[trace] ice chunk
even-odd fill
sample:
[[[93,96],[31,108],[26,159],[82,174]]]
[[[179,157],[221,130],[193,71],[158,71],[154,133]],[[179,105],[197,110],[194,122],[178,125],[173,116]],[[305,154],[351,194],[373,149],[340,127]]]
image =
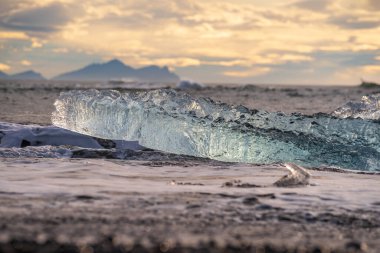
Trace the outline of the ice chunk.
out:
[[[92,137],[80,134],[60,128],[53,126],[26,125],[4,122],[0,122],[0,148],[16,148],[30,146],[58,146],[67,145],[88,148],[100,149],[109,146],[115,147],[117,149],[123,149],[140,150],[144,148],[139,145],[137,141],[122,141],[118,140],[114,141],[97,140]]]
[[[68,145],[77,146],[89,148],[102,148],[102,146],[93,138],[69,131],[53,126],[25,125],[18,124],[5,122],[0,122],[0,148],[24,147],[27,146],[38,146],[53,145],[51,146]]]
[[[366,119],[379,120],[380,118],[380,93],[371,95],[365,96],[363,96],[360,102],[349,102],[343,106],[334,111],[333,114],[334,115],[338,117],[345,118],[351,117],[352,118],[359,118]]]
[[[311,176],[304,168],[295,164],[291,163],[284,163],[285,167],[291,172],[289,174],[283,177],[274,183],[275,186],[284,187],[307,185],[309,184],[309,180]]]
[[[296,114],[286,115],[282,113],[273,113],[256,110],[250,110],[242,106],[230,106],[204,98],[194,99],[188,95],[176,92],[170,89],[143,92],[133,92],[122,94],[116,91],[79,90],[62,93],[59,99],[55,102],[56,110],[52,116],[52,122],[57,126],[81,133],[107,139],[118,139],[136,141],[146,147],[173,153],[204,157],[224,161],[256,163],[290,162],[305,166],[319,166],[323,165],[362,170],[380,170],[380,139],[379,122],[352,118],[344,119],[338,118],[325,114],[318,114],[311,116]]]

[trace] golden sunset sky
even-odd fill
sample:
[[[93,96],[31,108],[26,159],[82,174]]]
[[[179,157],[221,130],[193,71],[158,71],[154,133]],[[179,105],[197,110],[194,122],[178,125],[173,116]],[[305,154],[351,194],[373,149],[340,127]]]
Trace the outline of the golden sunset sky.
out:
[[[361,78],[373,81],[380,81],[380,0],[236,0],[232,1],[220,0],[124,0],[63,0],[59,1],[43,0],[0,0],[0,70],[7,73],[13,73],[33,69],[50,78],[61,73],[76,69],[95,62],[101,62],[116,58],[133,67],[139,67],[153,64],[162,66],[167,65],[180,76],[202,82],[237,83],[324,84],[358,84]]]

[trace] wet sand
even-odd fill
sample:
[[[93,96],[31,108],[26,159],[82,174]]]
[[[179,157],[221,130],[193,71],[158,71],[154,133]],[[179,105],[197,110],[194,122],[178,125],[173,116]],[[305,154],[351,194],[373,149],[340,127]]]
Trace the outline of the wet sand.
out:
[[[20,252],[56,252],[60,250],[72,252],[141,252],[193,252],[197,250],[204,252],[377,252],[380,246],[378,239],[380,235],[380,204],[379,200],[380,184],[380,175],[353,174],[310,170],[312,177],[310,186],[290,188],[274,187],[272,183],[287,172],[280,165],[266,166],[232,164],[192,159],[177,161],[133,161],[74,159],[3,159],[0,165],[1,174],[0,185],[0,252],[13,252],[11,248],[20,247]]]
[[[130,160],[96,159],[0,158],[0,252],[209,252],[378,252],[380,248],[380,175],[314,170],[308,170],[312,175],[309,186],[286,188],[275,187],[271,184],[288,172],[280,165],[267,166],[225,163],[202,159],[177,156],[153,155],[147,152],[142,156]],[[236,104],[243,104],[251,108],[261,108],[271,111],[300,112],[304,113],[329,112],[350,99],[359,100],[362,95],[373,93],[377,90],[356,88],[270,88],[251,86],[231,89],[219,87],[190,92],[196,96],[210,96],[214,99]],[[0,95],[1,106],[0,121],[24,123],[50,124],[50,113],[53,109],[53,102],[63,87],[26,88],[2,84]]]

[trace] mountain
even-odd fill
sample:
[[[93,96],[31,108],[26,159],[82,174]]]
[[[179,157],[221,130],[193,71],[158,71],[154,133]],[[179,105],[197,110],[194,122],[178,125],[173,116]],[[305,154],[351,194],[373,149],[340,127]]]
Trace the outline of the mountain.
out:
[[[179,82],[179,77],[174,73],[170,72],[167,67],[150,66],[138,69],[135,69],[125,64],[119,60],[115,59],[105,63],[100,63],[92,64],[78,70],[62,74],[52,79],[55,80],[67,80],[90,81],[107,81],[113,79],[127,79],[150,82]]]
[[[8,75],[5,73],[0,71],[0,79],[15,80],[46,80],[41,74],[32,70],[28,70],[30,71],[26,71],[18,73],[12,75]]]
[[[157,66],[153,65],[150,66],[141,68],[136,70],[136,75],[139,80],[145,80],[154,82],[156,80],[159,82],[176,82],[180,81],[180,78],[175,74],[169,71],[168,67],[165,66],[161,68]]]
[[[32,70],[28,70],[30,71],[26,71],[18,73],[8,76],[8,79],[28,80],[45,80],[45,77],[41,76],[43,75],[39,73]]]
[[[0,72],[0,79],[4,79],[8,78],[8,75],[5,73],[1,71]]]

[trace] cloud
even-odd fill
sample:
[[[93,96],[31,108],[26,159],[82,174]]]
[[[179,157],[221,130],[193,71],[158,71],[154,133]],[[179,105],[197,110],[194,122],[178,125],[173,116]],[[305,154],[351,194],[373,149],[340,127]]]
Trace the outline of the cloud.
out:
[[[65,54],[63,53],[67,53],[70,51],[66,48],[55,48],[51,50],[55,53],[60,53]]]
[[[325,16],[325,23],[331,24],[339,27],[345,29],[369,29],[379,27],[380,21],[378,13],[373,12],[377,9],[380,10],[380,4],[378,0],[338,0],[334,1],[324,0],[313,0],[315,1],[303,0],[290,5],[299,8],[303,10],[307,10],[319,13]]]
[[[195,13],[200,10],[199,6],[195,1],[189,0],[162,0],[153,2],[149,0],[134,1],[138,4],[131,7],[142,7],[150,13],[152,14],[154,19],[180,19],[190,13]]]
[[[365,66],[361,67],[361,68],[364,73],[371,74],[380,74],[380,65],[369,65]]]
[[[373,8],[377,10],[380,10],[380,1],[376,0],[368,0],[369,6],[371,8]]]
[[[31,38],[32,45],[30,46],[33,48],[41,48],[43,46],[43,42],[40,40],[36,38]]]
[[[0,39],[12,39],[23,40],[28,39],[28,36],[23,32],[7,31],[0,32]]]
[[[300,54],[287,54],[271,53],[273,54],[268,54],[267,56],[269,60],[269,63],[274,64],[279,64],[287,62],[299,62],[312,61],[313,58],[311,56]]]
[[[367,29],[376,28],[380,26],[380,19],[371,21],[372,20],[361,20],[360,17],[349,15],[345,15],[341,16],[335,16],[330,18],[329,21],[331,23],[343,28],[350,29]]]
[[[343,68],[342,69],[346,68],[359,67],[367,65],[376,65],[376,58],[375,60],[376,55],[380,50],[373,50],[371,51],[360,52],[346,51],[322,51],[314,52],[312,55],[314,59],[315,63],[322,63],[326,65],[326,63],[330,64],[326,67]]]
[[[7,71],[11,69],[12,68],[8,65],[3,63],[0,63],[0,71]]]
[[[352,78],[357,75],[345,69],[364,70],[360,67],[377,65],[380,59],[375,59],[380,53],[380,40],[378,35],[380,20],[378,0],[298,0],[238,0],[234,1],[220,0],[197,1],[193,0],[161,0],[157,1],[143,0],[114,1],[110,0],[83,0],[79,2],[74,0],[1,0],[0,5],[0,32],[1,54],[3,62],[19,63],[24,59],[28,59],[35,66],[45,66],[43,71],[59,73],[93,60],[105,60],[117,57],[132,66],[155,65],[167,65],[190,78],[212,81],[229,80],[258,80],[262,82],[302,81],[314,79],[330,83],[348,79],[335,73],[345,73]],[[11,66],[14,71],[22,70],[22,64]]]
[[[313,11],[321,12],[326,11],[330,2],[329,0],[311,0],[313,1],[307,0],[303,0],[305,1],[300,1],[293,4],[294,6],[305,9]]]
[[[350,53],[347,52],[346,55],[347,58],[342,61],[341,64],[344,66],[359,66],[372,65],[376,64],[376,61],[375,56],[373,52],[369,51],[370,52],[364,52],[358,53],[354,52],[350,54]]]
[[[0,16],[5,15],[3,14],[8,14],[9,12],[18,8],[21,1],[7,0],[4,0],[0,1]]]
[[[191,58],[159,58],[161,59],[157,59],[149,60],[147,59],[140,62],[142,65],[158,65],[163,66],[178,67],[197,66],[201,65],[201,63],[199,60]]]
[[[103,1],[94,6],[90,0],[86,5],[86,11],[87,15],[86,20],[94,24],[109,24],[118,27],[126,27],[131,29],[135,28],[138,29],[145,26],[157,27],[168,22],[184,23],[185,18],[194,13],[196,13],[200,10],[197,4],[191,0],[163,0],[157,1],[142,0],[138,1],[120,1],[117,5],[109,1]]]
[[[268,67],[255,67],[247,70],[237,71],[226,71],[223,73],[225,76],[234,77],[239,77],[237,78],[244,77],[251,77],[266,74],[272,70]]]
[[[332,1],[328,0],[300,0],[289,4],[289,6],[311,11],[316,12],[324,13],[332,15],[346,13],[346,14],[365,10],[372,12],[376,10],[380,10],[380,4],[378,0],[336,0]]]
[[[233,59],[225,60],[222,59],[218,60],[206,60],[202,61],[202,64],[209,65],[215,65],[227,67],[240,66],[250,66],[252,65],[252,61],[247,59]]]
[[[332,78],[336,78],[343,81],[341,82],[343,83],[350,83],[355,84],[357,85],[360,81],[362,79],[371,81],[374,80],[380,80],[380,66],[378,65],[364,65],[366,66],[361,66],[351,67],[343,69],[336,71]]]
[[[21,65],[25,66],[29,66],[33,64],[29,61],[27,60],[23,60],[19,63],[21,63]]]
[[[56,31],[60,29],[66,24],[70,21],[70,16],[68,10],[66,6],[58,2],[44,6],[40,7],[40,6],[27,9],[19,10],[2,16],[0,22],[0,26],[7,29],[12,30],[24,31],[41,32],[51,32]]]

